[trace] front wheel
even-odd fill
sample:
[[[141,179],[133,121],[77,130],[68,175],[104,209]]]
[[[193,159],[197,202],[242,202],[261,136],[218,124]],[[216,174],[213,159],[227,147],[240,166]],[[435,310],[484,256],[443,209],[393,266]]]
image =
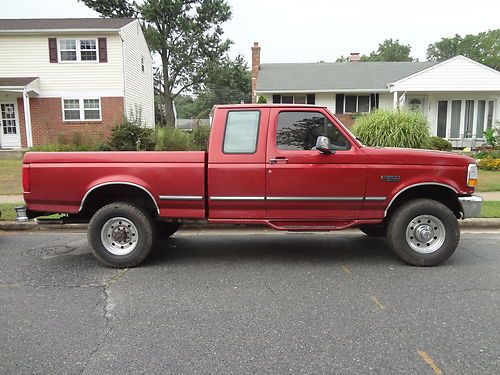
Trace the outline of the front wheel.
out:
[[[396,210],[390,219],[387,230],[387,238],[392,251],[408,264],[418,266],[432,266],[440,264],[449,258],[454,252],[459,242],[460,232],[457,219],[452,211],[440,202],[428,199],[416,199],[404,204]]]
[[[105,206],[98,210],[93,216],[89,224],[88,231],[88,240],[97,259],[106,266],[118,268],[131,267],[138,265],[145,259],[150,252],[155,238],[155,229],[151,218],[142,210],[138,207],[129,203],[117,202]]]

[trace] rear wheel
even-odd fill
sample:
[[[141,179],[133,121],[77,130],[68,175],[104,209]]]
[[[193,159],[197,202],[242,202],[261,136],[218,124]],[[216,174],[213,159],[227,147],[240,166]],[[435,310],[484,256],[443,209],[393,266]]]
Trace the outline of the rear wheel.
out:
[[[375,225],[363,225],[359,226],[359,228],[362,232],[371,237],[385,237],[387,233],[387,229],[386,225],[381,224],[377,224]]]
[[[407,263],[416,266],[431,266],[440,264],[449,258],[455,250],[459,242],[460,232],[457,219],[452,211],[440,202],[428,199],[417,199],[406,203],[397,209],[389,220],[387,231],[387,239],[394,253]]]
[[[132,267],[141,263],[147,256],[151,250],[155,237],[155,229],[150,216],[140,208],[131,204],[122,202],[117,202],[105,206],[98,210],[93,216],[89,224],[88,231],[88,240],[97,259],[106,266],[119,268],[124,267]]]

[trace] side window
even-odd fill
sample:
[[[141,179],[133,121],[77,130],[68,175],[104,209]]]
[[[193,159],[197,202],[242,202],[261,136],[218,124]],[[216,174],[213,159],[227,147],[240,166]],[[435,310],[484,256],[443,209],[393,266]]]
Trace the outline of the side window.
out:
[[[276,139],[276,145],[278,149],[285,150],[310,150],[315,149],[316,141],[318,136],[325,136],[329,138],[331,142],[331,148],[334,150],[347,150],[351,148],[351,144],[347,140],[338,130],[323,114],[316,112],[281,112],[278,117],[278,123]]]
[[[260,115],[260,111],[229,111],[227,117],[224,137],[223,152],[227,154],[250,154],[255,153],[257,145],[257,141]]]

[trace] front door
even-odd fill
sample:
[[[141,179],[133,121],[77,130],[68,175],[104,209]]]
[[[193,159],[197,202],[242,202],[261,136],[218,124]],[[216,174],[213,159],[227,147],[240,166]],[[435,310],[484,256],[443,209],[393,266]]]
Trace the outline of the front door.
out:
[[[407,100],[407,105],[408,109],[412,111],[419,112],[425,115],[425,98],[423,97],[408,97]]]
[[[357,218],[363,203],[366,186],[366,172],[361,150],[349,141],[342,128],[337,126],[326,110],[315,108],[303,108],[295,110],[274,108],[270,112],[269,129],[269,137],[267,145],[266,182],[266,217],[270,219],[293,219],[299,221],[328,220],[348,220]],[[326,155],[315,149],[316,140],[319,135],[327,136],[331,141],[333,153]]]
[[[0,148],[21,148],[21,143],[18,116],[17,105],[15,102],[0,102]]]

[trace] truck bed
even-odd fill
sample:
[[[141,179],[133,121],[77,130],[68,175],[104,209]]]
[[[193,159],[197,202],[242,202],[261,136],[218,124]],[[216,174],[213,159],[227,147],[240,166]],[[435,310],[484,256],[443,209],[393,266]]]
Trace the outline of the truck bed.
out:
[[[76,213],[81,211],[86,195],[99,188],[112,183],[140,188],[153,198],[157,209],[161,217],[190,218],[205,218],[205,205],[204,201],[206,152],[192,152],[32,152],[25,155],[23,162],[24,175],[29,174],[29,186],[24,186],[24,200],[32,210],[47,212]],[[197,199],[179,199],[179,197],[196,197]]]

